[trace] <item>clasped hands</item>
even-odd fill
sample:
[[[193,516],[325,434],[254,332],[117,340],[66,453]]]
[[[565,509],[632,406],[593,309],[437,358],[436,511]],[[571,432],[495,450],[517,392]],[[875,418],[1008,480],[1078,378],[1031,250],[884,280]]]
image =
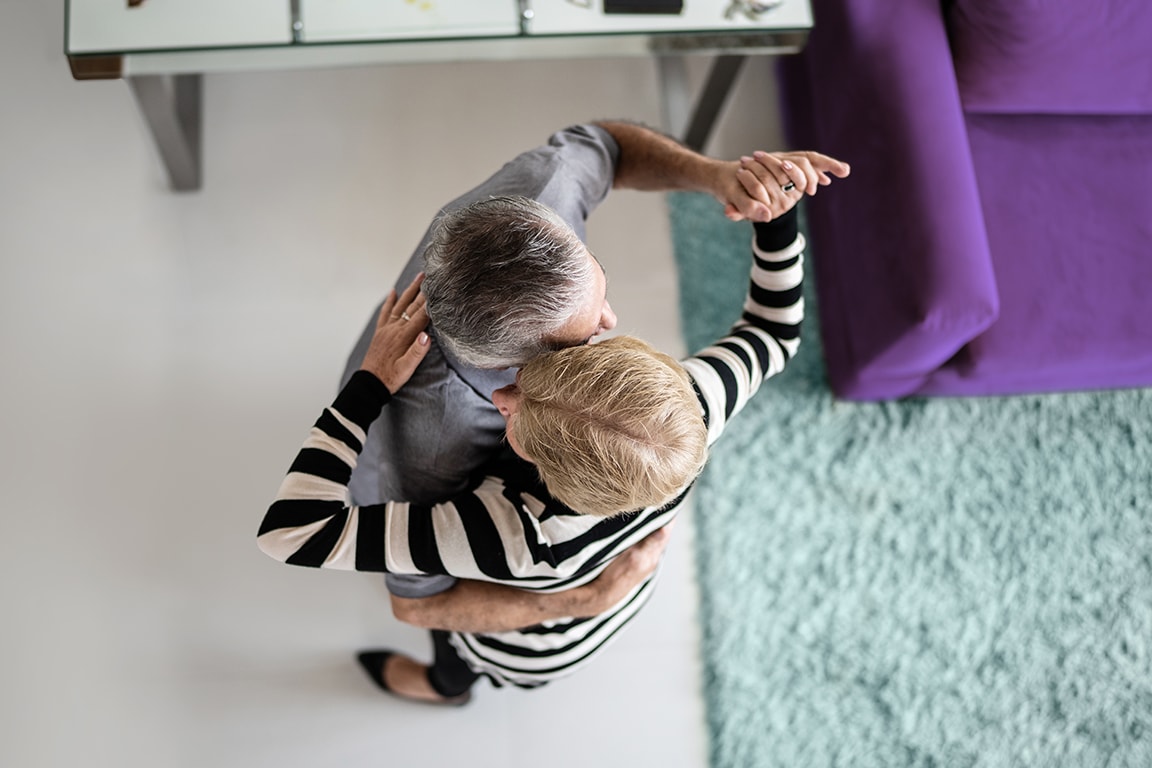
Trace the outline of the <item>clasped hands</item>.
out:
[[[811,151],[769,152],[758,151],[737,161],[716,161],[712,193],[725,207],[725,216],[732,221],[766,222],[778,217],[792,208],[805,195],[815,195],[818,187],[832,184],[831,176],[846,178],[851,171],[848,164],[823,154]]]

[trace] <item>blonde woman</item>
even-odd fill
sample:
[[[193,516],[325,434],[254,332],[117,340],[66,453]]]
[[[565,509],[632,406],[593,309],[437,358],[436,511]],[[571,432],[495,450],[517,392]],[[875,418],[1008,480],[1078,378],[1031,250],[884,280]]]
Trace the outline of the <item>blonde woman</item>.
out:
[[[723,340],[680,363],[627,336],[547,354],[522,367],[516,383],[497,390],[492,399],[506,419],[509,452],[491,465],[475,488],[451,500],[428,506],[396,501],[361,507],[346,505],[346,486],[369,426],[411,374],[427,349],[426,316],[418,282],[386,303],[362,367],[317,422],[262,523],[257,543],[275,559],[304,566],[393,573],[438,573],[558,596],[594,582],[623,552],[670,524],[704,463],[707,448],[765,380],[781,371],[800,343],[804,238],[797,231],[795,210],[755,227],[750,287],[741,317]],[[436,659],[430,667],[385,649],[361,653],[360,662],[376,684],[400,697],[439,704],[465,704],[478,677],[530,689],[574,672],[592,660],[647,602],[655,583],[654,573],[603,610],[509,629],[497,622],[492,632],[432,632]],[[785,181],[779,194],[794,205],[804,188]],[[758,155],[754,172],[761,174],[779,169]],[[846,164],[831,171],[846,177]]]

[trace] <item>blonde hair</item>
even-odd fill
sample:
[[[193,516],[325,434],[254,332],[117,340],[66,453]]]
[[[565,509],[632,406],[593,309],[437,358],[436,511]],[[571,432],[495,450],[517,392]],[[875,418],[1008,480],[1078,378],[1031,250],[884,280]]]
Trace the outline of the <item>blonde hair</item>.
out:
[[[521,369],[519,384],[522,399],[510,425],[522,450],[534,460],[542,480],[555,498],[580,513],[602,516],[666,504],[680,494],[699,474],[707,458],[707,432],[699,402],[686,372],[675,360],[634,337],[620,336],[595,344],[564,349],[536,358]]]

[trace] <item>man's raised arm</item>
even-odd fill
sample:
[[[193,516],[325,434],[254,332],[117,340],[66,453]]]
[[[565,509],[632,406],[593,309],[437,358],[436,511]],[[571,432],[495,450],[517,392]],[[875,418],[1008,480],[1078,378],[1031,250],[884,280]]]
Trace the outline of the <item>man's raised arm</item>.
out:
[[[647,191],[696,191],[709,193],[725,206],[725,215],[732,220],[768,221],[784,212],[795,203],[787,197],[788,192],[814,195],[817,187],[829,184],[828,172],[840,177],[847,174],[846,164],[815,152],[758,153],[735,161],[725,161],[707,157],[692,150],[670,137],[640,124],[621,121],[601,121],[596,123],[614,138],[620,150],[613,184],[614,188]],[[774,175],[766,177],[760,172],[775,160]],[[783,189],[790,183],[795,187]]]

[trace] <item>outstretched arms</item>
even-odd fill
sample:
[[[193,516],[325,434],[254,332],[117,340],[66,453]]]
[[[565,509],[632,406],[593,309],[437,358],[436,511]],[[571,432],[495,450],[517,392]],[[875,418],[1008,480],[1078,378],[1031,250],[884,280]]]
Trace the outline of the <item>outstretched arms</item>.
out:
[[[828,174],[840,177],[848,175],[848,165],[816,152],[755,153],[738,161],[725,161],[706,157],[686,147],[670,137],[638,124],[620,121],[604,121],[597,124],[612,135],[619,148],[614,184],[615,188],[648,191],[697,191],[709,193],[725,206],[725,215],[732,220],[769,221],[793,206],[782,187],[791,181],[800,193],[814,195],[818,187],[831,183]]]

